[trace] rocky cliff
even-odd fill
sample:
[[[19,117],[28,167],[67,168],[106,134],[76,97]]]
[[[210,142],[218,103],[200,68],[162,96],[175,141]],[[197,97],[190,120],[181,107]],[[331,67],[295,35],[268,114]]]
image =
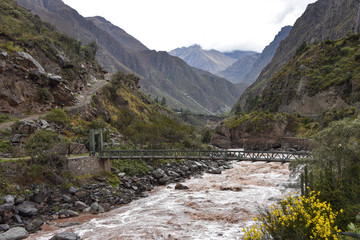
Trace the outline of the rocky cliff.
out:
[[[146,93],[160,97],[166,97],[168,105],[173,108],[181,108],[203,113],[223,113],[224,109],[229,109],[240,95],[243,89],[230,83],[224,79],[214,76],[210,74],[206,74],[176,60],[171,56],[165,53],[146,50],[140,51],[144,46],[127,34],[125,39],[119,37],[120,30],[105,20],[97,18],[95,22],[86,19],[80,15],[73,9],[66,5],[60,0],[16,0],[22,5],[37,14],[44,20],[49,22],[57,27],[60,31],[69,35],[85,43],[95,40],[99,48],[97,52],[96,58],[102,66],[109,71],[114,72],[118,70],[135,73],[140,76],[142,89]],[[172,75],[168,70],[170,69],[177,69],[182,73],[181,77]],[[218,92],[217,95],[228,96],[225,99],[213,98],[213,92]],[[201,95],[194,91],[188,91],[193,86],[197,89],[201,89]],[[172,84],[176,81],[183,81],[176,86]],[[232,92],[226,92],[230,88],[234,88]],[[131,43],[123,45],[123,43],[131,41]],[[182,63],[179,65],[172,64]]]
[[[98,64],[93,61],[92,50],[90,46],[81,46],[79,42],[59,33],[51,26],[21,7],[17,6],[13,1],[6,0],[1,2],[0,9],[1,14],[0,37],[0,112],[18,115],[34,112],[42,112],[61,105],[73,105],[76,99],[76,95],[84,91],[88,88],[88,83],[93,82],[100,78],[104,79],[104,72]]]
[[[359,29],[359,11],[360,3],[355,0],[347,0],[343,1],[339,0],[320,0],[312,4],[309,4],[306,10],[300,18],[296,21],[287,38],[281,42],[271,62],[262,72],[254,84],[248,88],[240,98],[239,103],[243,106],[245,105],[247,100],[253,96],[261,93],[266,84],[276,73],[285,64],[293,57],[296,51],[304,41],[310,44],[322,42],[327,39],[334,40],[343,37],[350,32],[357,33]]]

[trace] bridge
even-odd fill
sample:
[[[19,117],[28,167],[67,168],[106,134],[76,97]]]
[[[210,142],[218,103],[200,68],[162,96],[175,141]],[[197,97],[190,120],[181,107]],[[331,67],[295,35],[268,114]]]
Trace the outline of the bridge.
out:
[[[121,150],[117,151],[99,151],[99,159],[132,159],[145,160],[164,159],[168,159],[203,160],[227,160],[248,161],[279,162],[284,163],[289,162],[296,159],[304,159],[309,157],[309,153],[303,152],[291,152],[269,151],[240,150],[217,150],[213,151],[209,150]]]

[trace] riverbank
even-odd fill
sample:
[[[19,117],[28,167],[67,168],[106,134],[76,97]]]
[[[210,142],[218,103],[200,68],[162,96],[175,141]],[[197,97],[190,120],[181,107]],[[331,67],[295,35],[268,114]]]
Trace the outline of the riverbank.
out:
[[[71,186],[53,189],[43,184],[30,184],[28,189],[21,194],[17,195],[7,195],[3,197],[3,203],[0,207],[0,233],[0,239],[12,239],[13,236],[8,237],[9,229],[17,227],[23,229],[22,234],[27,233],[33,233],[39,230],[46,222],[61,219],[77,217],[81,214],[97,214],[106,212],[129,203],[133,200],[143,198],[148,196],[147,191],[151,191],[155,186],[164,185],[171,183],[183,181],[191,176],[199,175],[205,172],[216,174],[220,174],[223,170],[230,168],[230,163],[225,161],[193,161],[169,162],[159,168],[153,169],[145,174],[138,176],[127,176],[123,173],[117,173],[117,179],[111,183],[119,181],[121,183],[113,187],[105,176],[95,176],[87,181],[81,186]]]

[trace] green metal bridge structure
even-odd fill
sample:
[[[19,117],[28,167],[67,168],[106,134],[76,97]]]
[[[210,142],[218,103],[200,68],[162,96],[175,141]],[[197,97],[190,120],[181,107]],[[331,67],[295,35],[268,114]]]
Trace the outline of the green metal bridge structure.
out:
[[[143,150],[140,149],[136,150],[128,150],[106,151],[104,149],[103,138],[101,129],[91,129],[89,135],[89,139],[90,153],[93,155],[98,154],[99,159],[104,161],[114,159],[150,160],[161,159],[171,159],[175,160],[179,159],[188,160],[228,160],[247,161],[278,162],[285,163],[297,159],[303,159],[307,158],[311,155],[306,152],[295,152],[273,151],[238,150],[173,150],[165,149]]]

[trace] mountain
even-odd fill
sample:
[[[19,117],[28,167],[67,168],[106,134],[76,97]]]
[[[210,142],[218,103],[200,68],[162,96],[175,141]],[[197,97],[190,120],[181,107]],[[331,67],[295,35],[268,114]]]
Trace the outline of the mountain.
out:
[[[244,57],[256,54],[259,54],[256,52],[252,51],[248,51],[235,50],[235,51],[230,52],[226,52],[222,53],[225,54],[225,55],[234,59],[239,59],[237,60],[244,58]]]
[[[246,55],[241,58],[238,60],[236,62],[226,69],[218,73],[217,74],[217,75],[226,79],[234,83],[244,82],[244,78],[247,73],[252,69],[255,62],[259,59],[260,55],[261,54],[253,54],[251,55]]]
[[[271,61],[276,52],[276,50],[278,47],[281,41],[287,38],[292,27],[290,26],[284,26],[275,37],[273,41],[267,46],[265,47],[260,56],[254,63],[252,67],[249,71],[244,77],[244,82],[250,85],[255,82],[258,77],[262,71]]]
[[[184,47],[175,49],[169,52],[170,55],[178,57],[184,60],[188,64],[193,67],[197,68],[202,69],[211,73],[215,74],[225,69],[233,64],[236,60],[236,59],[229,57],[222,53],[218,51],[214,50],[206,50],[202,49],[200,45],[195,45],[188,47]]]
[[[17,0],[18,3],[29,9],[35,14],[39,15],[42,19],[49,22],[57,27],[60,31],[73,37],[85,43],[89,43],[95,40],[98,46],[96,58],[103,67],[108,71],[113,72],[120,70],[137,74],[141,79],[141,88],[145,93],[160,97],[165,97],[170,108],[179,108],[188,109],[195,112],[216,114],[222,113],[231,107],[244,89],[245,85],[241,86],[233,84],[221,78],[197,69],[192,68],[179,59],[172,56],[164,52],[157,52],[144,49],[143,45],[111,24],[107,21],[98,17],[89,19],[84,18],[73,9],[66,5],[60,0]],[[175,71],[178,75],[174,75]]]
[[[276,73],[285,64],[294,56],[297,49],[305,42],[312,44],[324,41],[325,39],[333,40],[344,37],[349,32],[357,33],[359,29],[359,2],[355,0],[347,0],[343,1],[339,0],[320,0],[312,4],[309,4],[306,10],[300,18],[296,21],[287,38],[280,43],[272,60],[265,68],[257,79],[255,83],[250,86],[242,95],[239,101],[240,105],[243,107],[255,96],[262,92],[262,91],[268,82]]]
[[[125,47],[133,50],[140,51],[149,50],[148,48],[139,41],[132,36],[127,33],[122,29],[114,25],[110,22],[108,21],[104,18],[100,16],[95,16],[97,17],[89,17],[85,18],[87,19],[94,23],[96,26],[110,34],[119,42]]]

